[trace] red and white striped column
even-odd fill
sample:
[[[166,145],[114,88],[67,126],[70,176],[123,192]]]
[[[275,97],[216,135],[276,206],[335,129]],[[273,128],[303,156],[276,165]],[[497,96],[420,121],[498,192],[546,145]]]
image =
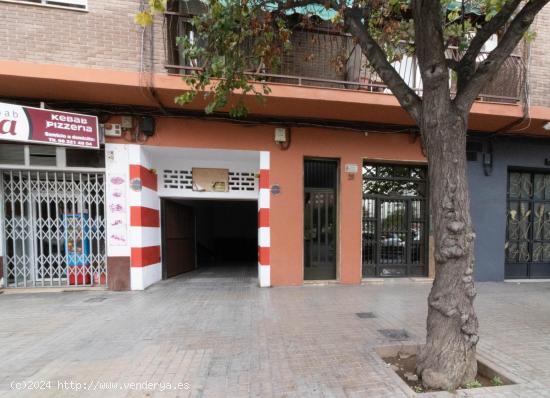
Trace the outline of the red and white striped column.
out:
[[[150,164],[140,145],[130,145],[129,152],[129,165],[130,191],[129,196],[130,218],[130,240],[131,290],[141,290],[162,279],[161,252],[160,205],[160,201],[157,191],[157,174],[150,168]]]
[[[258,206],[259,210],[258,217],[258,271],[259,283],[261,287],[268,287],[271,285],[270,276],[270,224],[269,220],[270,216],[270,181],[269,177],[270,163],[270,153],[267,151],[260,151],[260,165],[259,188]]]

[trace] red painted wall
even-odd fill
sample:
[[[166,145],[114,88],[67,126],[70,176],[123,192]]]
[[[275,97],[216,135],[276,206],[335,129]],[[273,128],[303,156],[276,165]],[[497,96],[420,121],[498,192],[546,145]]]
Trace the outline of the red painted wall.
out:
[[[159,118],[157,122],[156,134],[147,141],[145,145],[180,147],[255,150],[271,151],[270,183],[281,185],[281,194],[271,197],[270,219],[271,231],[271,244],[270,257],[272,285],[300,285],[303,281],[303,163],[305,157],[324,157],[338,159],[340,163],[338,275],[341,283],[356,284],[361,281],[361,173],[356,174],[352,180],[344,171],[344,164],[351,163],[361,166],[363,159],[424,163],[419,141],[406,134],[365,133],[342,130],[315,128],[292,128],[290,149],[282,150],[273,142],[274,126],[256,126],[182,118]]]

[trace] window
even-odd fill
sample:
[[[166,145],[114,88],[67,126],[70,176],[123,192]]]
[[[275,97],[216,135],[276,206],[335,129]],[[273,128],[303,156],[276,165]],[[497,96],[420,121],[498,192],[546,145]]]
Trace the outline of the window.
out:
[[[66,167],[92,167],[96,168],[98,167],[102,168],[105,167],[105,153],[103,149],[99,150],[95,150],[72,148],[66,148]]]
[[[48,145],[6,143],[0,142],[0,168],[21,166],[28,167],[35,169],[45,168],[105,168],[105,152],[104,147],[98,150],[64,147]]]
[[[87,4],[88,0],[4,0],[9,2],[22,3],[34,4],[48,6],[57,7],[70,8],[80,10],[87,10]]]
[[[29,145],[29,164],[32,166],[56,166],[57,162],[56,151],[56,147],[54,146],[33,145]]]
[[[23,165],[25,164],[25,145],[21,144],[1,143],[0,146],[0,164],[4,164]]]

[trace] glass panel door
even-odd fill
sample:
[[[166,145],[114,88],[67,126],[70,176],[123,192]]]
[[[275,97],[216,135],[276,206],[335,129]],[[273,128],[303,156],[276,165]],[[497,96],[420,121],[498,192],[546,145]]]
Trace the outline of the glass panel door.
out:
[[[363,167],[363,277],[382,277],[423,276],[427,275],[428,225],[426,168],[419,166],[394,165],[365,163]]]
[[[505,249],[506,264],[505,269],[505,277],[509,279],[522,278],[550,278],[550,174],[525,171],[510,171],[508,181],[507,218],[507,225]]]

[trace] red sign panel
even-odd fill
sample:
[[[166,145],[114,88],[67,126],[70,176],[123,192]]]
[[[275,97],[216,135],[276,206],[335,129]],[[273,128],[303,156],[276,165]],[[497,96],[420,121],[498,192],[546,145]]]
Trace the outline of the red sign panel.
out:
[[[95,149],[99,149],[99,133],[97,117],[93,116],[28,107],[4,103],[0,103],[0,140],[23,142],[30,142],[63,146]]]

